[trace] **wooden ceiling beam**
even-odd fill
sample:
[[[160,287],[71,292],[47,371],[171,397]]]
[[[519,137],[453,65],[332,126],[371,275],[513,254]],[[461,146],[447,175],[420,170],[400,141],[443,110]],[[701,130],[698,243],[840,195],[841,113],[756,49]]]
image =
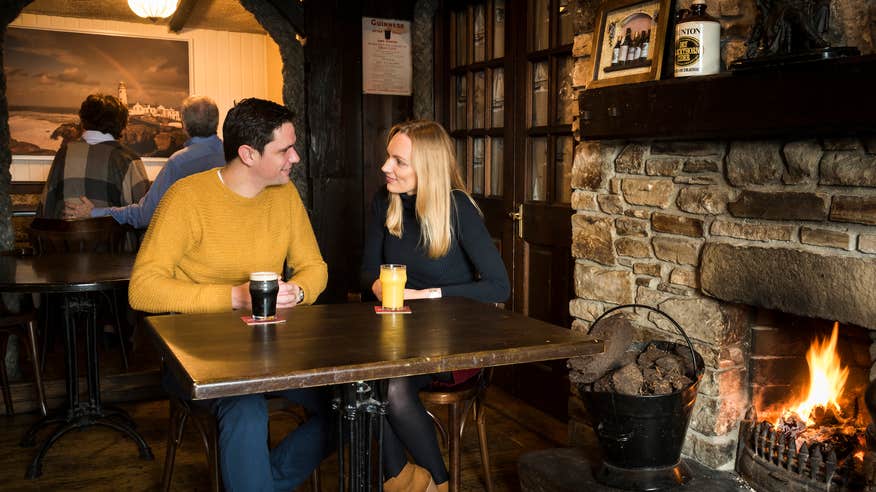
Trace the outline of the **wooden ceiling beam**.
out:
[[[179,33],[183,28],[195,6],[198,0],[180,0],[177,9],[169,21],[169,30],[175,33]]]
[[[34,0],[10,0],[8,1],[2,2],[3,4],[0,8],[0,22],[4,27],[12,22],[16,18],[17,18],[24,8]]]
[[[268,0],[268,3],[272,5],[278,12],[292,27],[297,34],[303,38],[306,38],[306,34],[302,27],[304,24],[304,8],[301,1],[281,0]]]

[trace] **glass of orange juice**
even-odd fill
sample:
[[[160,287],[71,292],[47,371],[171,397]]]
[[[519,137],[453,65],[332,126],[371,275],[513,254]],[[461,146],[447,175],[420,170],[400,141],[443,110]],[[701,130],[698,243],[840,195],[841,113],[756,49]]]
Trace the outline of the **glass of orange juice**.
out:
[[[382,295],[382,307],[387,310],[401,310],[404,306],[404,289],[407,278],[406,273],[406,266],[399,264],[382,264],[379,279],[381,283]]]

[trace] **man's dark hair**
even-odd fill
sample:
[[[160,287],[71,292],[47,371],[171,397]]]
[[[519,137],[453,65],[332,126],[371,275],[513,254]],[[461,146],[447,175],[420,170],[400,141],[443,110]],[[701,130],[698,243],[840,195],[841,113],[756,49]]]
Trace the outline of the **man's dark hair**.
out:
[[[79,114],[81,125],[83,130],[91,130],[111,134],[117,139],[121,137],[122,130],[126,127],[128,118],[128,108],[122,104],[119,99],[111,95],[97,94],[91,94],[82,103],[80,107]]]
[[[228,111],[223,126],[223,145],[226,162],[229,162],[238,156],[238,150],[241,145],[248,145],[262,154],[266,145],[274,139],[273,132],[284,124],[293,122],[294,113],[285,107],[271,101],[254,98],[249,98],[240,101]]]
[[[183,101],[180,113],[186,132],[191,137],[208,137],[216,134],[219,117],[219,111],[217,105],[211,98],[204,96],[190,96]]]

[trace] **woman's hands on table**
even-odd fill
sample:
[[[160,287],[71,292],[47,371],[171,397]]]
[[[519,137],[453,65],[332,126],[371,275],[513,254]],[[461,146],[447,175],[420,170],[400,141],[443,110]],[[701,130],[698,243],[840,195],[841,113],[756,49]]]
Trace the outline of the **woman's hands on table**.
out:
[[[442,297],[442,293],[441,288],[416,289],[404,289],[404,300],[427,299],[436,299]],[[380,280],[378,279],[372,283],[372,291],[378,300],[382,302],[382,288]]]

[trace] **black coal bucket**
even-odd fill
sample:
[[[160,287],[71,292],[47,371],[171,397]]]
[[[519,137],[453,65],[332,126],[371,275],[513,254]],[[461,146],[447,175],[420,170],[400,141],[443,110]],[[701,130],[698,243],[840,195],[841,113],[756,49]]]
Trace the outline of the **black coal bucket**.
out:
[[[591,327],[610,314],[624,308],[638,308],[647,309],[662,315],[673,324],[686,342],[693,361],[694,374],[686,374],[693,382],[685,388],[666,395],[637,396],[606,392],[591,391],[589,385],[579,385],[582,398],[593,420],[593,424],[603,455],[603,465],[596,475],[597,480],[607,485],[630,490],[655,490],[680,484],[686,482],[690,475],[680,458],[682,448],[704,366],[702,358],[693,348],[689,338],[679,324],[665,313],[647,305],[627,304],[608,310],[595,320]],[[684,345],[663,341],[650,343],[658,348],[672,352]]]

